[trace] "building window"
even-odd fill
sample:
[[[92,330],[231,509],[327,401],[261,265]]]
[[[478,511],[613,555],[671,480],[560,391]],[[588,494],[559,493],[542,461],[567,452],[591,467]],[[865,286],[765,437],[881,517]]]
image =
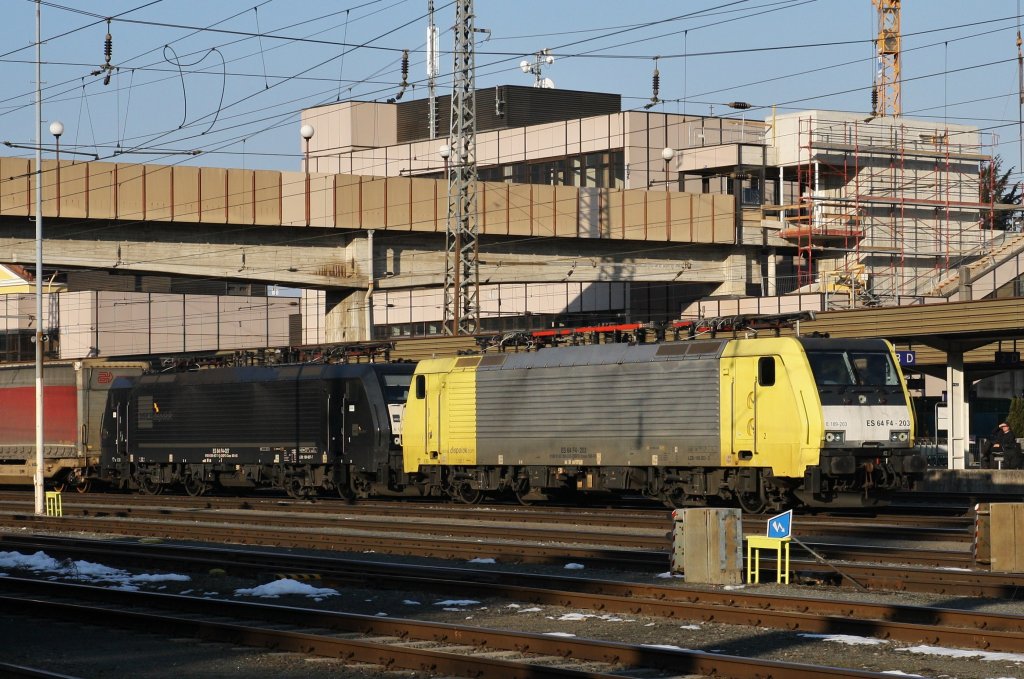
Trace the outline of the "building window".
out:
[[[480,181],[543,185],[571,186],[603,188],[623,188],[625,184],[625,167],[623,150],[614,151],[508,164],[478,168],[478,177]],[[442,178],[437,172],[420,176],[431,178]]]

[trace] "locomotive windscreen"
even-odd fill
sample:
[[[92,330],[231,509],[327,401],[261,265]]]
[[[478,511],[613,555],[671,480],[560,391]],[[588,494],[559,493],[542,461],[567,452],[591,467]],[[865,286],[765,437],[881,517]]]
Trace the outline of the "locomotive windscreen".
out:
[[[820,350],[808,349],[807,354],[817,385],[859,386],[896,386],[900,383],[898,370],[887,352],[858,350]]]
[[[407,374],[381,373],[384,396],[387,403],[398,403],[403,404],[406,402],[413,375],[411,373]]]

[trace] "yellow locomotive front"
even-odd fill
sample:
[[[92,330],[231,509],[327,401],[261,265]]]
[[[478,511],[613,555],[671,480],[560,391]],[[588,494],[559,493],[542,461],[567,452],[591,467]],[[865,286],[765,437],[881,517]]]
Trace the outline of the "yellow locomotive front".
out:
[[[723,424],[722,445],[725,466],[747,467],[759,470],[753,479],[736,493],[741,505],[753,509],[762,505],[779,506],[786,504],[785,497],[810,506],[860,506],[881,503],[894,491],[909,488],[925,469],[925,459],[914,450],[914,424],[910,398],[890,344],[882,340],[848,340],[821,338],[775,338],[733,341],[721,360]]]
[[[821,415],[821,429],[813,431],[816,438],[820,436],[820,462],[806,474],[801,499],[808,504],[833,502],[835,498],[860,496],[867,502],[886,497],[891,491],[909,488],[925,472],[926,460],[914,447],[915,432],[912,402],[892,347],[884,340],[833,340],[806,338],[801,340],[816,388]]]

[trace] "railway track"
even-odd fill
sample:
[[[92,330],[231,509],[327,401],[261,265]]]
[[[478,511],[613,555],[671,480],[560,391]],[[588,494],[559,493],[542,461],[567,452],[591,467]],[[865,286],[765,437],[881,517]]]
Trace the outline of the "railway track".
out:
[[[723,654],[602,641],[429,622],[214,599],[143,592],[127,592],[98,587],[16,578],[0,578],[0,602],[9,614],[52,617],[108,626],[129,627],[142,633],[193,637],[207,641],[256,646],[357,662],[457,676],[499,676],[514,679],[539,679],[569,677],[598,679],[677,677],[683,674],[751,679],[769,676],[785,679],[811,679],[833,677],[858,677],[880,679],[891,674],[732,656]]]
[[[201,573],[212,567],[227,568],[237,574],[312,578],[322,586],[344,588],[355,586],[452,593],[606,612],[812,632],[827,632],[1009,652],[1024,652],[1024,617],[941,608],[882,604],[830,598],[775,595],[733,590],[719,590],[674,584],[670,586],[584,578],[503,572],[352,560],[204,547],[201,551],[187,547],[114,543],[62,538],[3,538],[0,547],[44,551],[68,558],[88,558],[132,566]]]
[[[361,517],[409,519],[413,514],[426,522],[445,523],[453,521],[491,522],[503,524],[571,524],[628,530],[666,531],[672,528],[672,513],[656,506],[640,509],[588,507],[524,507],[513,505],[468,506],[421,502],[370,501],[348,504],[335,500],[297,501],[280,497],[206,497],[73,494],[66,496],[65,514],[106,512],[135,513],[145,508],[271,511],[287,515],[323,514],[327,516]],[[835,514],[798,515],[793,523],[799,537],[817,536],[869,538],[884,537],[889,540],[934,541],[968,543],[973,540],[974,516],[919,515],[886,514],[882,515],[839,513]],[[24,508],[29,501],[24,493],[0,491],[0,510]],[[744,518],[744,531],[752,535],[764,530],[767,517],[747,514]]]
[[[138,506],[93,501],[65,505],[64,517],[43,517],[23,513],[25,506],[0,505],[0,527],[56,531],[77,531],[179,540],[189,540],[353,552],[372,551],[380,553],[466,560],[485,555],[503,561],[525,563],[564,563],[567,559],[595,566],[624,569],[665,570],[671,545],[670,524],[658,529],[617,528],[600,524],[580,527],[575,516],[566,517],[568,525],[501,522],[499,531],[491,520],[479,521],[472,517],[489,512],[466,514],[462,520],[438,520],[437,516],[418,517],[407,508],[402,516],[348,515],[336,509],[317,512],[290,512],[278,507],[272,512],[252,509],[218,509],[210,507]],[[900,563],[934,567],[968,568],[974,561],[968,548],[938,549],[896,547],[878,543],[856,544],[803,540],[813,551],[835,560],[882,563]],[[811,556],[799,546],[793,547],[797,560]],[[872,527],[871,531],[891,540],[891,532]]]

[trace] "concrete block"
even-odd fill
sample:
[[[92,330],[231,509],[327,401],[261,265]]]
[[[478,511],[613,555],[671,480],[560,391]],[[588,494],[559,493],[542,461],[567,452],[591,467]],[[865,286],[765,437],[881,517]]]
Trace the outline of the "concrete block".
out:
[[[412,221],[412,205],[413,201],[412,180],[404,177],[392,177],[387,179],[385,188],[386,196],[386,228],[390,230],[410,230]]]
[[[61,187],[58,216],[68,218],[86,218],[88,214],[88,185],[87,181],[89,169],[87,163],[74,163],[61,161],[60,183]]]
[[[739,584],[743,582],[742,525],[742,515],[739,509],[711,509],[696,508],[675,511],[673,515],[676,520],[673,542],[671,571],[683,571],[687,583],[718,584]]]
[[[172,171],[173,177],[173,207],[174,213],[173,220],[181,222],[198,222],[200,218],[200,172],[198,167],[182,166],[175,166]]]
[[[362,184],[361,217],[361,228],[382,229],[386,227],[386,202],[385,187],[388,180],[383,178],[364,177]]]
[[[335,186],[335,220],[339,228],[351,229],[361,227],[361,177],[352,175],[337,175]]]
[[[145,178],[145,207],[147,220],[162,221],[170,221],[173,217],[173,208],[172,204],[173,196],[173,171],[171,166],[147,166]]]
[[[116,193],[117,197],[116,212],[116,218],[127,220],[146,220],[144,197],[145,166],[141,164],[118,163],[116,169]]]
[[[27,216],[30,212],[30,205],[34,207],[32,196],[31,165],[29,160],[16,158],[2,157],[0,161],[0,214],[15,216]]]
[[[447,203],[447,195],[443,182],[430,179],[410,179],[412,200],[410,230],[414,231],[433,232],[444,231],[446,227]]]
[[[254,197],[255,223],[262,225],[280,225],[282,221],[282,190],[281,186],[282,178],[281,173],[265,170],[256,170],[254,182]]]
[[[630,240],[640,240],[646,238],[647,230],[647,192],[642,190],[631,190],[622,192],[623,204],[623,222],[621,231],[613,230],[612,237]]]
[[[115,217],[114,211],[115,201],[115,190],[114,172],[116,165],[112,163],[92,162],[88,164],[89,179],[88,216],[92,219],[111,219]]]
[[[509,185],[508,199],[509,203],[508,208],[508,221],[509,235],[520,236],[529,236],[534,235],[533,224],[534,219],[533,208],[533,185],[513,185]]]
[[[991,568],[992,572],[1017,573],[1024,572],[1024,503],[992,503],[990,507],[991,527],[990,541],[991,559]]]
[[[227,223],[228,215],[227,188],[227,170],[223,168],[209,167],[201,167],[200,171],[201,209],[200,221],[207,223]]]
[[[509,235],[509,190],[511,185],[501,182],[479,182],[478,187],[478,208],[480,215],[480,233],[491,235]],[[447,194],[442,192],[444,208],[441,212],[441,229],[444,230],[447,205]]]
[[[229,222],[233,224],[252,224],[254,219],[253,208],[255,180],[255,174],[253,170],[227,169],[228,181],[228,214]]]

